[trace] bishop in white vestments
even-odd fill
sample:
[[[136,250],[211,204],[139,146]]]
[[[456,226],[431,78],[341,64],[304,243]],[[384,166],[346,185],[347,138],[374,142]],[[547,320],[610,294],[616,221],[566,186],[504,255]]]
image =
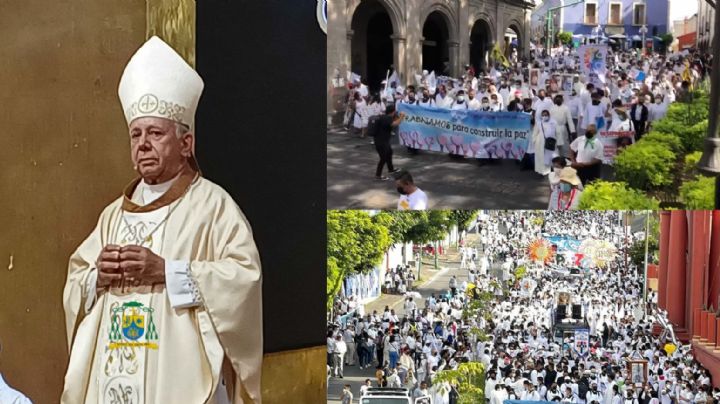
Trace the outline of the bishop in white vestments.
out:
[[[249,224],[238,206],[224,190],[201,176],[194,155],[195,136],[191,131],[198,102],[204,85],[199,75],[169,46],[154,36],[140,48],[128,63],[119,85],[119,96],[129,128],[132,161],[139,176],[101,214],[96,228],[71,256],[63,297],[70,357],[61,402],[65,404],[91,403],[96,404],[125,403],[141,404],[184,403],[193,404],[260,403],[260,376],[263,349],[262,342],[261,277],[260,261]]]

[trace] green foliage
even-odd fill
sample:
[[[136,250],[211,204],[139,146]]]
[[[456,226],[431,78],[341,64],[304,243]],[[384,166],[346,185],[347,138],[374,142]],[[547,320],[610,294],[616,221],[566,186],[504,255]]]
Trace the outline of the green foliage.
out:
[[[617,157],[615,161],[615,165],[616,175],[619,180],[625,182],[633,188],[644,190],[648,190],[665,186],[672,183],[673,177],[671,173],[676,157],[674,153],[665,144],[652,141],[646,141],[642,140],[621,152]]]
[[[714,210],[715,180],[714,178],[701,175],[694,180],[683,183],[680,189],[680,195],[681,199],[685,204],[685,208],[691,210]]]
[[[674,37],[672,33],[667,33],[659,36],[665,48],[669,47],[672,43],[674,39]]]
[[[387,227],[381,224],[386,218],[381,218],[376,221],[369,213],[362,211],[327,211],[327,286],[328,292],[327,301],[328,307],[332,307],[332,302],[340,289],[340,285],[345,277],[354,273],[362,273],[370,270],[382,262],[383,256],[392,243]]]
[[[527,269],[525,265],[521,265],[516,268],[516,269],[514,273],[515,280],[518,281],[522,279],[526,276],[527,272]]]
[[[470,224],[477,218],[478,210],[454,210],[449,213],[448,218],[452,223],[457,225],[459,231],[467,230]]]
[[[642,141],[647,142],[652,142],[660,144],[665,146],[675,154],[680,154],[683,150],[683,146],[679,137],[676,135],[653,130],[642,138]]]
[[[686,152],[690,152],[702,150],[704,144],[704,140],[707,135],[709,110],[709,97],[705,95],[702,91],[696,91],[690,104],[676,102],[669,106],[667,115],[662,119],[652,124],[652,130],[655,131],[677,135],[681,140],[683,147]]]
[[[448,383],[456,387],[459,394],[458,404],[472,404],[485,402],[484,389],[484,375],[485,371],[483,363],[478,362],[468,362],[459,364],[456,370],[450,369],[444,370],[437,372],[433,380],[433,384]]]
[[[694,175],[698,173],[697,166],[702,156],[703,151],[697,151],[690,154],[686,155],[684,161],[686,174],[690,175]]]
[[[659,243],[659,220],[655,211],[650,214],[648,238],[648,264],[658,263]],[[645,256],[645,249],[646,243],[644,239],[640,240],[636,240],[630,248],[628,252],[631,262],[640,268],[644,268]]]
[[[572,33],[570,32],[560,31],[557,35],[558,40],[564,45],[570,45],[572,42]]]
[[[411,241],[407,239],[407,232],[416,222],[416,216],[413,211],[382,211],[374,216],[373,219],[379,224],[385,226],[388,230],[392,244],[397,243],[406,243]]]
[[[648,197],[639,191],[629,188],[626,183],[620,182],[596,181],[586,187],[582,194],[578,209],[585,210],[656,210],[660,207],[657,199]]]
[[[448,233],[450,223],[449,216],[450,211],[442,210],[433,210],[429,211],[423,211],[411,212],[416,216],[414,224],[407,230],[406,235],[407,240],[417,244],[424,244],[433,241],[437,241],[443,239]]]

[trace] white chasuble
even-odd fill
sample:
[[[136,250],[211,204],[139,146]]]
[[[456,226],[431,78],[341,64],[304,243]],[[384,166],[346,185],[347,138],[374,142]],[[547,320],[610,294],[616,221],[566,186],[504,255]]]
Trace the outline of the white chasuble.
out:
[[[262,353],[261,277],[259,259],[249,224],[230,196],[218,186],[190,172],[182,174],[162,197],[146,206],[135,205],[130,200],[137,181],[128,188],[123,196],[105,209],[96,228],[71,257],[64,297],[70,356],[61,403],[72,404],[82,403],[103,404],[216,403],[229,394],[231,403],[260,403],[260,376]],[[166,283],[159,285],[139,285],[131,280],[116,284],[96,295],[94,290],[95,262],[102,248],[111,245],[138,245],[148,248],[165,260]],[[193,305],[179,300],[171,279],[175,270],[192,282]],[[226,380],[227,392],[221,382]]]

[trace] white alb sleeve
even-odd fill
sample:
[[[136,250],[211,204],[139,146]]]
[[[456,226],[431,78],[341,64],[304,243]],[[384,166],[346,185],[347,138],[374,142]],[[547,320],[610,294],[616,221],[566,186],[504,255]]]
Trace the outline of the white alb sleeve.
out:
[[[85,281],[85,305],[84,309],[86,314],[90,312],[96,301],[97,287],[98,270],[94,267],[88,274]]]
[[[201,299],[198,287],[195,281],[190,274],[190,263],[187,261],[166,261],[165,267],[166,287],[171,305],[176,309],[194,307],[201,305]]]

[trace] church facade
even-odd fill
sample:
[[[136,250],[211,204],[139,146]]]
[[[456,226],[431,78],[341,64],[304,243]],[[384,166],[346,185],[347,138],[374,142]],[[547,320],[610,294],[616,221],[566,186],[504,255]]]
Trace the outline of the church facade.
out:
[[[437,75],[459,76],[466,64],[474,65],[477,70],[487,66],[488,56],[497,43],[503,51],[511,47],[517,51],[519,56],[525,55],[529,48],[530,16],[534,3],[523,0],[328,0],[327,70],[330,81],[339,74],[345,77],[347,71],[360,75],[371,88],[377,88],[386,77],[391,66],[396,69],[403,83],[423,70],[435,71]]]

